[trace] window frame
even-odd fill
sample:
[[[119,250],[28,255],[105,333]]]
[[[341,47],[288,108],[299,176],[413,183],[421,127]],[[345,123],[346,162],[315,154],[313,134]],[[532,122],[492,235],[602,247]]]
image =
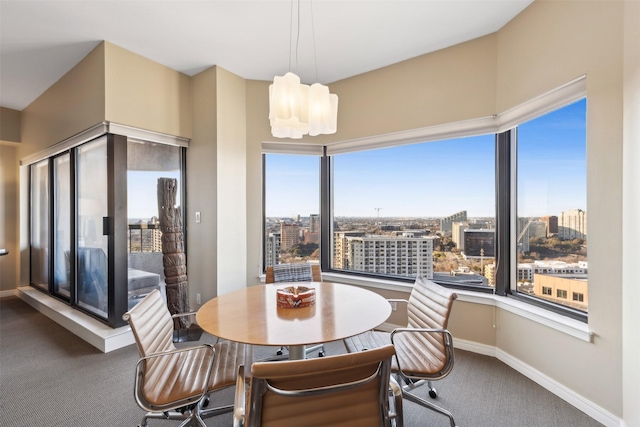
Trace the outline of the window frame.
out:
[[[384,289],[385,283],[410,284],[416,279],[411,277],[393,276],[360,271],[337,270],[332,268],[333,250],[333,154],[396,146],[487,134],[495,134],[496,178],[496,255],[495,288],[455,284],[439,281],[443,285],[457,290],[490,293],[504,297],[510,297],[584,323],[588,323],[588,313],[516,291],[518,269],[516,248],[517,228],[517,131],[518,125],[556,110],[586,97],[586,76],[580,76],[572,81],[499,114],[493,116],[382,135],[332,143],[326,145],[262,142],[263,153],[311,154],[320,156],[320,263],[323,273],[338,274],[346,278],[362,278],[380,282]],[[265,196],[264,192],[265,170],[263,166],[263,205]],[[263,231],[263,260],[265,243]],[[263,208],[263,229],[265,217]]]

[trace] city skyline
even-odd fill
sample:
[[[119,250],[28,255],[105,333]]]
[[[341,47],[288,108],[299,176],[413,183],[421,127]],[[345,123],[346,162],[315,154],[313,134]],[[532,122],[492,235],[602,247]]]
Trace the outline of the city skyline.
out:
[[[342,154],[333,156],[334,178],[333,192],[334,204],[334,217],[360,217],[364,218],[387,217],[436,218],[444,217],[465,209],[470,217],[495,217],[494,148],[494,134],[477,136]],[[586,100],[582,99],[565,107],[522,124],[518,128],[518,217],[558,216],[563,211],[574,209],[586,210]],[[319,158],[315,156],[270,154],[267,158],[266,189],[266,217],[285,217],[319,212]]]

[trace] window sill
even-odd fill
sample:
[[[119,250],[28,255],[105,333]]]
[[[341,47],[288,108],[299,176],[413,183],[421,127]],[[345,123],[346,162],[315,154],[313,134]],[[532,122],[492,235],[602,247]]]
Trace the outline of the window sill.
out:
[[[589,330],[588,324],[525,302],[514,298],[499,296],[494,294],[462,290],[456,290],[459,301],[493,306],[509,312],[587,342],[593,342],[593,332]],[[410,292],[413,285],[409,283],[402,283],[390,280],[384,280],[333,273],[323,273],[323,280],[365,287],[405,292]]]

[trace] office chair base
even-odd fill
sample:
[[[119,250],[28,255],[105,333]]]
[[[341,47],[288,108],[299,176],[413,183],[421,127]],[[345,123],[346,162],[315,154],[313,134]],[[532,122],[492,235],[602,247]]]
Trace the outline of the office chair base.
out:
[[[452,413],[438,406],[415,395],[406,391],[403,393],[403,397],[408,400],[423,406],[448,417],[450,422],[450,427],[457,427]]]
[[[140,427],[150,427],[148,423],[148,419],[175,420],[180,420],[184,421],[177,427],[186,427],[192,425],[202,427],[207,427],[203,419],[234,411],[233,410],[233,405],[229,405],[208,409],[202,409],[204,401],[204,398],[203,401],[199,402],[196,408],[181,408],[175,411],[157,412],[147,412],[143,418],[142,423],[137,426]]]

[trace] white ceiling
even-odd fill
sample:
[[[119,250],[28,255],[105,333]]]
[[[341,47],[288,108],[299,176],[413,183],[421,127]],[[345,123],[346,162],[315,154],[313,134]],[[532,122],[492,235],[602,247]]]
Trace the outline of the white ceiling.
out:
[[[103,40],[107,41],[189,75],[195,74],[214,65],[218,65],[246,79],[269,80],[290,70],[298,73],[305,83],[321,82],[326,84],[495,32],[528,6],[534,0],[314,0],[300,0],[300,34],[297,63],[295,59],[296,5],[289,0],[67,0],[0,0],[0,106],[22,110],[69,70]],[[290,37],[293,42],[290,56]],[[315,32],[315,58],[313,52]]]

